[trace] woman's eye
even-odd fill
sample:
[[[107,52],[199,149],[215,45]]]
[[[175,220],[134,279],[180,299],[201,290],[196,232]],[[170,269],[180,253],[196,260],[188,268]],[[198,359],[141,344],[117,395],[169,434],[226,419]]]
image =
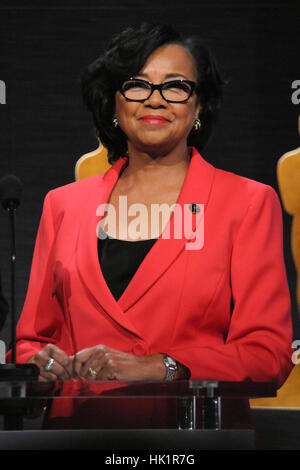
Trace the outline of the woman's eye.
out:
[[[145,84],[138,83],[134,85],[133,84],[133,88],[142,89],[149,89],[149,87]]]
[[[124,91],[131,90],[148,89],[149,87],[145,84],[138,82],[129,82],[131,83],[126,83],[123,87]]]
[[[166,85],[163,89],[177,93],[185,92],[188,93],[190,89],[188,85],[180,83],[177,83],[175,84]]]

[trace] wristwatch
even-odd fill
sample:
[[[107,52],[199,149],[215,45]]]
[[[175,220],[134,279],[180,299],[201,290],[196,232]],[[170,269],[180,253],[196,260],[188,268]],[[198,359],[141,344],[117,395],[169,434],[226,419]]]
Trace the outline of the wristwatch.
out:
[[[178,369],[178,367],[177,363],[174,359],[169,356],[165,355],[163,358],[163,362],[166,368],[166,375],[165,380],[168,381],[172,381]]]

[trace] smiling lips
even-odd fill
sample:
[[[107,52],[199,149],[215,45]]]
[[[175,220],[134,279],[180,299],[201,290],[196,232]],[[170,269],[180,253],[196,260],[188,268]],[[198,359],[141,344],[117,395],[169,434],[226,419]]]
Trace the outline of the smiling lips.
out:
[[[152,124],[164,124],[168,123],[168,120],[162,116],[158,115],[146,115],[141,118],[141,121],[145,123]]]

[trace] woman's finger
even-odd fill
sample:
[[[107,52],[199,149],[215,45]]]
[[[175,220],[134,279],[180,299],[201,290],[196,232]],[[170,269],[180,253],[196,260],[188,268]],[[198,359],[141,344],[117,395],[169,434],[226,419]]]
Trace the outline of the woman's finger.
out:
[[[54,359],[54,362],[50,370],[58,376],[56,377],[60,377],[64,380],[67,380],[71,378],[73,373],[72,365],[72,361],[70,357],[61,349],[54,345],[48,345],[47,351],[50,357]]]
[[[103,352],[101,356],[97,355],[91,357],[89,361],[85,364],[82,370],[83,376],[89,380],[110,380],[117,379],[118,372],[120,364],[126,362],[126,354],[124,353],[116,352],[112,350],[108,350]]]
[[[73,372],[77,375],[83,378],[88,378],[92,375],[88,374],[88,368],[92,368],[94,371],[93,366],[100,361],[102,357],[107,349],[104,345],[98,345],[91,348],[88,348],[78,352],[75,356],[73,362]]]
[[[56,345],[48,344],[32,358],[31,362],[35,363],[39,367],[40,371],[40,375],[41,381],[46,381],[69,380],[72,376],[72,362],[70,358],[60,349]]]
[[[58,378],[54,373],[45,371],[43,368],[40,368],[40,370],[39,381],[46,382],[55,382],[59,379]]]

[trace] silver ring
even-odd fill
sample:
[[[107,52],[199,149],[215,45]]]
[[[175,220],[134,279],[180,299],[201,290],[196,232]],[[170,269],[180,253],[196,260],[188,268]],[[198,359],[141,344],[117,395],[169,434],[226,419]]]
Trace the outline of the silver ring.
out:
[[[50,358],[44,367],[45,371],[51,371],[51,369],[53,365],[54,361],[55,362],[53,358]]]

